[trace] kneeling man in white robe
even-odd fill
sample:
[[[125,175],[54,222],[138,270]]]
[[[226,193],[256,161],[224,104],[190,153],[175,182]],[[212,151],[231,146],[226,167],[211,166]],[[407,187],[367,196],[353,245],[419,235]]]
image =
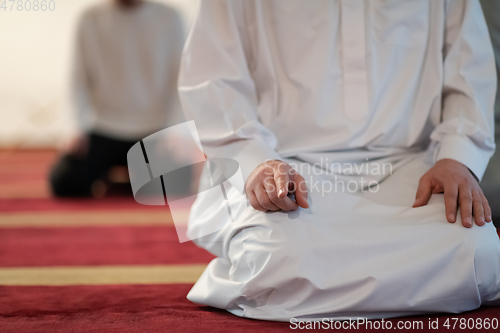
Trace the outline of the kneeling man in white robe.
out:
[[[216,256],[187,296],[191,301],[225,309],[238,316],[270,320],[310,319],[379,318],[434,312],[457,313],[500,303],[500,241],[491,220],[491,210],[478,183],[495,148],[493,137],[493,104],[496,88],[494,57],[479,1],[473,0],[402,1],[398,0],[202,0],[184,50],[178,89],[186,116],[195,121],[206,156],[237,160],[245,182],[244,192],[232,187],[225,190],[236,218],[226,221],[215,221],[226,206],[214,203],[210,196],[199,195],[190,212],[188,235]],[[207,232],[212,223],[222,224],[217,232]]]

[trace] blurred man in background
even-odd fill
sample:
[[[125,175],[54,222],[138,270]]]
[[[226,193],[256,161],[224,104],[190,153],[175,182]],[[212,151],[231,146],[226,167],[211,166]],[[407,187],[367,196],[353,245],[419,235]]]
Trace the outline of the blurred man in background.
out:
[[[100,3],[86,10],[81,17],[77,31],[72,78],[72,101],[77,112],[78,128],[79,132],[64,149],[64,154],[54,167],[50,176],[50,184],[54,194],[61,197],[74,196],[89,196],[96,181],[102,179],[113,166],[126,165],[126,153],[134,143],[146,136],[179,121],[177,94],[176,86],[177,82],[178,66],[183,44],[183,34],[181,20],[176,11],[162,4],[150,1],[136,0],[114,0]]]

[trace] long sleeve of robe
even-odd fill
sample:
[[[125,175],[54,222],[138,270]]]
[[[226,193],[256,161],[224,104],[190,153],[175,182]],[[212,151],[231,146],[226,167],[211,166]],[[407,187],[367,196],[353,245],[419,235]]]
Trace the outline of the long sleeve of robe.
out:
[[[477,177],[481,178],[495,149],[494,136],[494,99],[496,88],[495,68],[493,51],[487,40],[489,37],[479,3],[475,1],[451,1],[445,2],[445,26],[443,52],[444,62],[443,79],[443,102],[441,122],[433,132],[431,138],[439,144],[436,154],[436,160],[450,158],[465,164]]]
[[[246,28],[242,15],[243,7],[241,3],[221,2],[212,4],[201,2],[199,11],[189,38],[189,44],[185,51],[186,56],[183,61],[182,72],[180,76],[179,90],[186,116],[194,119],[201,138],[205,153],[209,156],[226,157],[236,159],[240,164],[245,180],[252,170],[267,159],[276,159],[280,157],[276,150],[276,139],[273,133],[260,122],[257,112],[259,105],[256,87],[249,68],[249,39],[243,33]],[[273,113],[270,108],[267,113]]]

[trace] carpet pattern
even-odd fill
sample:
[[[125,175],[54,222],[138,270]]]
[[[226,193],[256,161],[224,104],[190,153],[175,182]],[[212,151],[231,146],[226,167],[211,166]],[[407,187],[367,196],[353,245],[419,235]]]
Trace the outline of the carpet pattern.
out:
[[[185,296],[213,256],[189,242],[179,244],[170,213],[162,207],[150,207],[139,205],[130,197],[106,197],[100,200],[56,200],[51,198],[45,179],[48,171],[56,156],[54,151],[0,151],[0,332],[201,332],[278,332],[293,331],[288,323],[266,322],[239,318],[224,311],[191,303]],[[392,331],[438,332],[451,331],[463,332],[480,330],[457,327],[453,329],[443,326],[447,319],[470,320],[499,319],[500,309],[483,307],[474,311],[458,315],[441,314],[392,319],[384,322],[391,323]],[[416,323],[421,321],[424,326],[410,329],[397,329],[399,323]],[[358,331],[375,332],[382,321],[374,321],[371,326],[361,326]],[[428,325],[437,320],[439,325],[436,329]],[[336,331],[349,331],[347,327]]]

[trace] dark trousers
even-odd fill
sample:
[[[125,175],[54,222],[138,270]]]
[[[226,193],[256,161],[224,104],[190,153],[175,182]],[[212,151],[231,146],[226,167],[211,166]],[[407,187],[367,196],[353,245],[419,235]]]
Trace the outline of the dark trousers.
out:
[[[79,158],[73,156],[67,155],[62,156],[52,169],[49,180],[52,191],[55,196],[62,197],[83,197],[91,195],[92,184],[97,180],[103,178],[111,167],[116,166],[127,166],[127,151],[138,141],[127,141],[115,139],[94,133],[89,133],[89,147],[86,156]]]

